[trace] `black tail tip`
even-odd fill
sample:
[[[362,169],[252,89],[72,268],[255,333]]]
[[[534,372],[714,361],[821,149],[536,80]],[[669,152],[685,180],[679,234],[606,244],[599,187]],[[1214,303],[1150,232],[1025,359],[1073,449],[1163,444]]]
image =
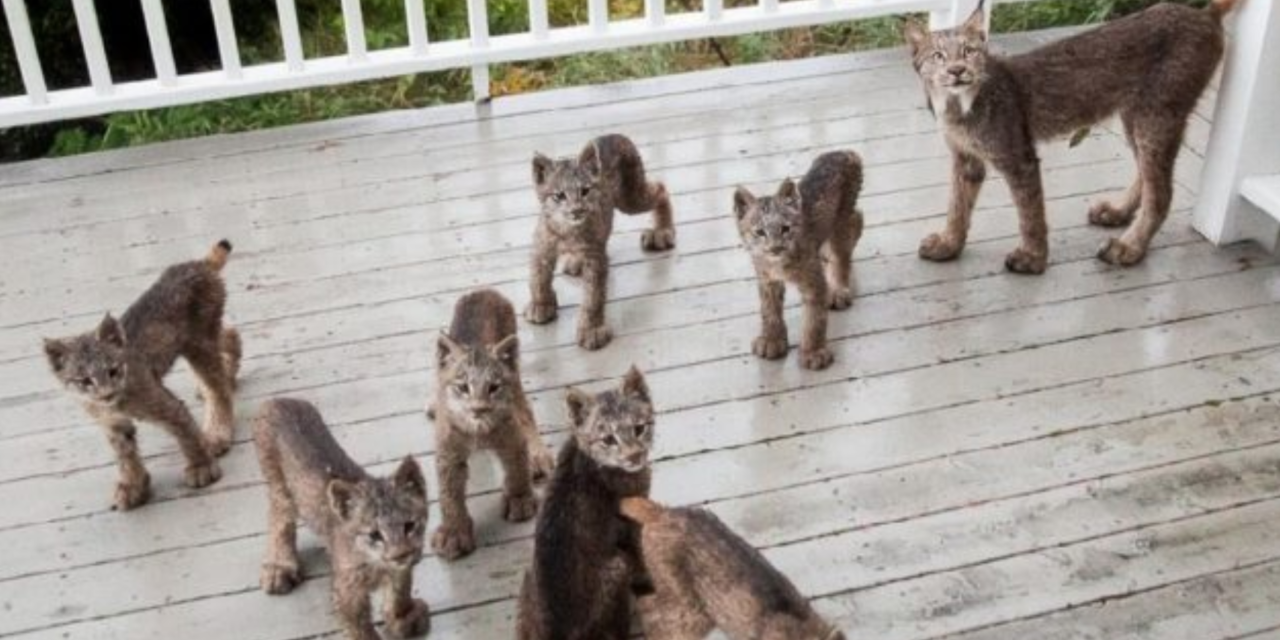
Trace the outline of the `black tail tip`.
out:
[[[232,251],[233,247],[230,241],[226,239],[221,239],[216,245],[224,251],[229,253]]]

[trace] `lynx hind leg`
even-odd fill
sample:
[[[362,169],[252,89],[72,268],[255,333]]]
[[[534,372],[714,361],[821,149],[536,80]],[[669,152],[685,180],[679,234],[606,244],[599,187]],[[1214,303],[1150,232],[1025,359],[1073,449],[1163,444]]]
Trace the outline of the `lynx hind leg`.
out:
[[[632,215],[653,211],[653,226],[642,234],[641,243],[642,250],[654,252],[669,250],[675,246],[675,232],[672,206],[670,196],[665,184],[659,181],[648,181],[642,160],[634,146],[629,145],[621,151],[623,156],[618,165],[620,176],[620,191],[616,205],[621,212]]]
[[[1142,190],[1143,184],[1141,173],[1141,159],[1135,142],[1133,120],[1131,114],[1125,113],[1121,117],[1127,143],[1134,155],[1138,168],[1139,173],[1131,185],[1117,202],[1105,201],[1096,203],[1089,209],[1088,218],[1090,224],[1102,227],[1121,227],[1130,224],[1141,203]]]
[[[237,329],[229,327],[223,329],[220,336],[219,345],[225,371],[233,392],[238,386],[238,377],[243,353],[241,337]]]
[[[861,234],[861,218],[858,212],[852,211],[848,224],[837,224],[831,239],[822,247],[826,266],[829,289],[829,308],[833,310],[843,310],[853,306],[854,294],[852,281],[853,255],[854,248]]]
[[[227,369],[221,338],[215,343],[189,345],[184,354],[200,384],[205,406],[203,434],[207,447],[213,455],[220,456],[228,452],[234,437],[234,382]]]
[[[715,623],[705,614],[697,603],[688,602],[676,595],[673,591],[664,590],[657,593],[637,599],[637,612],[641,620],[645,636],[649,640],[702,640],[715,628]]]
[[[1175,163],[1181,144],[1185,120],[1175,126],[1171,126],[1167,116],[1153,118],[1150,122],[1135,121],[1134,131],[1141,183],[1141,191],[1139,212],[1121,237],[1111,239],[1099,250],[1098,257],[1109,264],[1124,266],[1135,265],[1144,259],[1151,241],[1166,220],[1172,203]]]

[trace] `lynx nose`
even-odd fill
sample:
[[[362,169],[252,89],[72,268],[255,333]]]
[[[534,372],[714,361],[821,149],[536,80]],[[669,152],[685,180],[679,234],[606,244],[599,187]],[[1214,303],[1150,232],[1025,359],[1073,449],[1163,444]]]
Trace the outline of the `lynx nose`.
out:
[[[627,461],[630,465],[637,466],[641,466],[646,462],[647,454],[643,451],[639,451],[631,454],[627,457]]]
[[[486,403],[484,404],[472,404],[469,408],[474,414],[481,415],[486,415],[492,412],[493,408],[491,404]]]
[[[413,561],[415,554],[414,548],[404,548],[389,556],[389,558],[393,563],[402,565],[407,564]]]

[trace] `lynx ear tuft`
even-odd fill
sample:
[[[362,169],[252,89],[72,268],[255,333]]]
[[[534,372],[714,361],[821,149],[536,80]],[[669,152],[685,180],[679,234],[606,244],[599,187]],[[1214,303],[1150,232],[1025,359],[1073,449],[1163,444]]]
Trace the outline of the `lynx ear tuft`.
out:
[[[755,205],[757,201],[754,195],[744,187],[740,186],[735,190],[734,197],[734,212],[736,217],[740,220],[744,218],[751,208]]]
[[[540,153],[535,152],[532,164],[532,173],[534,181],[536,187],[543,187],[546,183],[555,164],[552,159]]]
[[[797,185],[790,177],[783,181],[778,190],[776,196],[781,199],[796,203],[800,202],[800,194]]]
[[[453,358],[465,355],[466,349],[463,345],[454,340],[447,332],[442,330],[439,336],[437,346],[437,366],[438,370],[444,369]]]
[[[116,319],[108,312],[99,325],[96,331],[96,336],[99,341],[119,347],[123,347],[125,343],[125,338],[123,330]]]
[[[43,348],[50,365],[55,372],[61,371],[64,365],[66,356],[68,351],[68,346],[60,340],[50,339],[47,338],[43,340]]]
[[[633,365],[624,376],[622,388],[624,394],[640,399],[646,402],[650,402],[650,393],[645,379],[643,375],[637,367]]]
[[[581,427],[585,422],[587,418],[594,400],[590,395],[576,388],[569,388],[566,393],[565,401],[571,424],[575,428]]]
[[[512,334],[501,341],[491,348],[491,352],[494,357],[508,365],[513,366],[517,363],[519,350],[519,340],[516,334]]]
[[[911,49],[913,58],[924,48],[930,37],[928,30],[918,22],[914,20],[907,20],[903,27],[903,35],[905,40]]]
[[[357,490],[355,485],[344,480],[332,479],[326,489],[327,496],[330,508],[341,520],[346,521],[352,516]]]
[[[602,166],[600,158],[600,154],[597,142],[594,140],[587,144],[581,153],[579,159],[579,164],[590,175],[594,178],[598,178],[602,172]]]
[[[985,0],[980,0],[978,6],[961,27],[961,30],[967,35],[980,38],[985,41],[987,32],[986,19]]]
[[[406,456],[392,477],[392,483],[397,491],[406,492],[427,500],[427,484],[420,466],[412,456]]]

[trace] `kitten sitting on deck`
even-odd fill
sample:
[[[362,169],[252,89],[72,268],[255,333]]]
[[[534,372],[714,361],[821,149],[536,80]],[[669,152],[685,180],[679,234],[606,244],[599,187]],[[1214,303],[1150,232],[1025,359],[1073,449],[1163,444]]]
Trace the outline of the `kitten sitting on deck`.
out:
[[[430,625],[429,609],[424,601],[412,597],[412,569],[421,560],[428,517],[426,483],[417,461],[407,456],[393,475],[385,479],[371,477],[342,451],[313,405],[300,400],[278,399],[264,402],[254,424],[254,440],[269,495],[267,554],[262,566],[261,586],[269,595],[287,594],[302,581],[295,534],[298,521],[306,523],[324,542],[331,557],[333,605],[342,627],[350,640],[379,640],[371,612],[371,591],[383,589],[387,634],[396,639],[426,634]]]
[[[789,580],[774,568],[760,553],[735,534],[710,512],[699,508],[666,509],[644,498],[636,497],[621,500],[620,513],[641,526],[640,552],[654,592],[640,598],[638,604],[647,640],[683,640],[704,637],[718,628],[733,640],[844,640],[844,634],[821,619]]]
[[[1222,18],[1238,0],[1213,0],[1205,10],[1165,3],[1027,53],[1007,58],[988,54],[983,5],[959,28],[930,33],[919,25],[909,22],[905,32],[917,71],[952,154],[952,192],[946,228],[923,239],[918,253],[927,260],[942,261],[957,258],[965,247],[971,215],[990,162],[1007,179],[1020,217],[1021,245],[1006,258],[1005,266],[1012,272],[1038,274],[1045,271],[1049,253],[1043,188],[1036,142],[1066,135],[1118,114],[1137,161],[1137,178],[1119,203],[1099,203],[1088,212],[1091,224],[1109,227],[1129,226],[1121,237],[1109,240],[1097,255],[1110,264],[1131,265],[1140,262],[1169,212],[1173,195],[1174,168],[1188,119],[1222,59],[1225,44]]]
[[[549,492],[536,527],[533,566],[525,576],[519,599],[516,637],[522,640],[625,640],[630,633],[632,586],[643,582],[635,545],[635,526],[619,517],[618,504],[623,497],[648,495],[650,483],[649,456],[653,441],[653,410],[647,385],[641,373],[633,367],[625,376],[622,387],[592,396],[572,388],[565,397],[574,434],[561,451]]]
[[[69,338],[44,340],[44,350],[52,370],[61,383],[80,399],[87,412],[105,431],[118,459],[120,477],[114,495],[114,506],[122,511],[144,504],[150,497],[150,478],[137,448],[135,420],[155,423],[176,438],[187,463],[184,480],[189,487],[200,488],[217,481],[221,474],[215,458],[229,450],[234,434],[233,395],[241,354],[240,336],[234,329],[222,327],[227,292],[220,274],[232,248],[225,239],[214,246],[205,259],[171,266],[118,320],[107,314],[96,330]],[[199,382],[206,405],[203,432],[184,404],[161,382],[180,355],[188,361]]]

